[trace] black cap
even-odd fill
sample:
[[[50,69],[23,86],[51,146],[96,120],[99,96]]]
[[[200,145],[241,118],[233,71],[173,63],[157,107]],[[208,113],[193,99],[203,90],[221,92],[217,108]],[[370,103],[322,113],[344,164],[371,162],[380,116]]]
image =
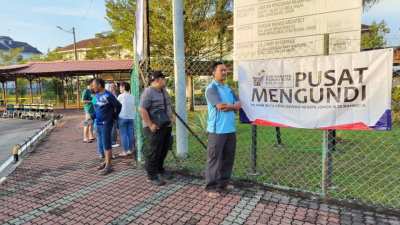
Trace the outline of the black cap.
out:
[[[169,77],[167,76],[161,71],[153,71],[151,75],[151,80],[155,80],[156,78],[165,77]]]

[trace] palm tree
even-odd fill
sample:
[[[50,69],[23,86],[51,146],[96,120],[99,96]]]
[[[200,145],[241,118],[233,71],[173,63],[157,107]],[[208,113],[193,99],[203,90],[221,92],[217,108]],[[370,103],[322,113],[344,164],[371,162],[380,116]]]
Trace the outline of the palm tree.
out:
[[[368,11],[374,4],[376,4],[380,2],[380,0],[362,0],[362,6],[364,11]]]

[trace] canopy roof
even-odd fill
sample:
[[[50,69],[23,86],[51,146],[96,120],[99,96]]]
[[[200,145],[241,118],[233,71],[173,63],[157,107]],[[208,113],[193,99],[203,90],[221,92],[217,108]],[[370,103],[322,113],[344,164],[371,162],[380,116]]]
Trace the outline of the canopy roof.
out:
[[[31,62],[26,64],[20,65],[15,65],[3,67],[0,67],[0,76],[11,75],[9,74],[18,75],[26,75],[51,76],[62,74],[69,75],[85,75],[90,74],[113,73],[126,73],[131,71],[134,63],[132,59],[126,59],[122,60],[93,60],[71,61],[61,61],[39,62]]]

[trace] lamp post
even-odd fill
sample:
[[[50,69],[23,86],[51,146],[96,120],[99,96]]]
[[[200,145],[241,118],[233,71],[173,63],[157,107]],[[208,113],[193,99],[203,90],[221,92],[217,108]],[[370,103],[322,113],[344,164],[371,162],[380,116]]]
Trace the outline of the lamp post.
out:
[[[75,34],[75,30],[73,26],[72,31],[67,31],[63,29],[59,26],[57,26],[57,28],[66,32],[71,33],[73,34],[74,48],[74,49],[75,60],[78,60],[77,57],[76,43]],[[79,99],[80,101],[79,94],[79,77],[77,73],[76,78],[76,83],[77,89],[76,87],[77,93],[77,102],[78,112],[80,109],[80,103]]]

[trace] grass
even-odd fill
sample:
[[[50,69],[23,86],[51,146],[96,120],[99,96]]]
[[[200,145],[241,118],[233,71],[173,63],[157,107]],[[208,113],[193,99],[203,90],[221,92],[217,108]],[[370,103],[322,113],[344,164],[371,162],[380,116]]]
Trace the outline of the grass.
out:
[[[399,139],[400,123],[394,123],[391,131],[340,131],[341,141],[336,144],[338,151],[333,152],[332,182],[337,187],[328,190],[328,195],[335,198],[357,201],[389,208],[400,208],[400,150]],[[281,128],[281,135],[284,147],[277,146],[275,127],[257,126],[257,168],[258,176],[252,176],[252,140],[251,125],[239,123],[237,117],[237,146],[233,176],[248,179],[267,184],[283,186],[321,194],[323,134],[323,130],[313,130],[286,128]],[[180,167],[204,170],[207,158],[206,151],[189,132],[189,157],[185,159],[179,159]],[[195,122],[198,112],[188,114],[188,123],[190,127]],[[167,164],[174,166],[175,162],[169,153],[167,160]],[[201,135],[203,142],[207,143],[207,135]]]

